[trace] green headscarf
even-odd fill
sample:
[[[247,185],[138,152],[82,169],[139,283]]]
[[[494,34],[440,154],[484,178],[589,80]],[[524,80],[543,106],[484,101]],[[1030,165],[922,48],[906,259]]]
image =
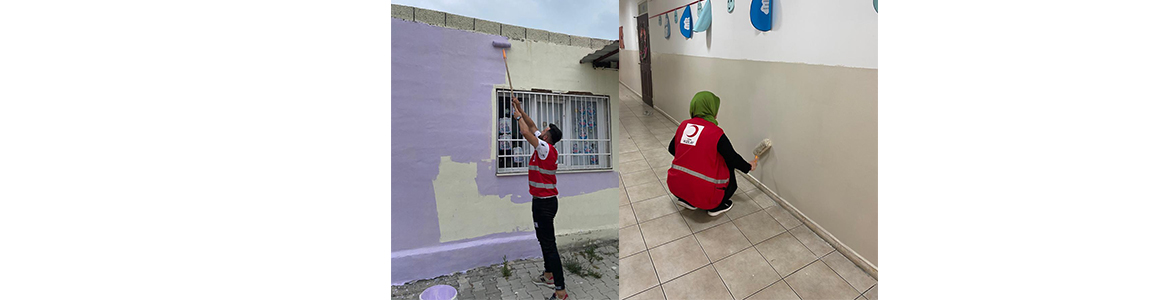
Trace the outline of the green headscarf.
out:
[[[698,117],[718,125],[718,122],[715,117],[718,111],[720,103],[720,98],[708,91],[701,91],[694,96],[690,104],[690,114],[692,118]]]

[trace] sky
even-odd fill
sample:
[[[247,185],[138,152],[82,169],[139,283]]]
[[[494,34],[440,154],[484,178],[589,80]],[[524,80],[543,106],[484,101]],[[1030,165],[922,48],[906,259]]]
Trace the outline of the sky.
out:
[[[614,40],[618,39],[618,0],[464,0],[395,0],[391,3],[434,10],[491,21],[573,35]]]

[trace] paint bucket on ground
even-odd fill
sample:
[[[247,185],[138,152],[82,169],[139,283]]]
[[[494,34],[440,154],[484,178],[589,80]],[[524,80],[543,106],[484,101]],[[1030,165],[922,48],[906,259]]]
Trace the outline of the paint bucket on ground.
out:
[[[428,288],[422,292],[419,296],[420,300],[455,300],[457,295],[456,289],[451,286],[447,285],[437,285]]]

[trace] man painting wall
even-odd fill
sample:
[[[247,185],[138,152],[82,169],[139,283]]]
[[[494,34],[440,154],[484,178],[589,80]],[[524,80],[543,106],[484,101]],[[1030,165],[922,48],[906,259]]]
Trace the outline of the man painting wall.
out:
[[[528,181],[533,199],[532,204],[532,210],[535,230],[544,259],[545,272],[534,278],[534,283],[556,289],[550,300],[567,299],[562,265],[555,241],[554,219],[557,212],[557,192],[556,187],[557,151],[554,146],[561,138],[561,132],[555,124],[551,124],[542,131],[533,131],[536,127],[535,122],[521,109],[522,105],[514,95],[511,101],[518,117],[521,121],[517,126],[524,137],[536,150],[529,162]]]

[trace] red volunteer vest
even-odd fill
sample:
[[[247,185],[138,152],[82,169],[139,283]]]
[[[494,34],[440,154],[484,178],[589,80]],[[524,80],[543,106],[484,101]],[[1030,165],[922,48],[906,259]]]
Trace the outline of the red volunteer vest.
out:
[[[701,209],[712,209],[721,203],[731,175],[722,156],[718,154],[717,145],[724,133],[723,130],[713,123],[700,118],[692,118],[681,123],[677,130],[674,138],[675,156],[671,167],[668,171],[667,184],[671,193]]]
[[[528,178],[530,187],[530,194],[535,197],[546,198],[555,196],[559,193],[556,188],[557,152],[556,148],[550,144],[548,154],[544,160],[539,159],[538,152],[534,151],[533,155],[529,162]]]

